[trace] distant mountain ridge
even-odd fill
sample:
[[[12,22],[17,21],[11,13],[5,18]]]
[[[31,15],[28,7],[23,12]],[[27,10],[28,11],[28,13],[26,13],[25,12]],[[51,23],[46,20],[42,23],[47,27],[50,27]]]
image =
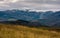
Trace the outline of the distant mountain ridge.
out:
[[[17,10],[13,9],[15,10],[10,10],[0,11],[0,21],[10,21],[23,20],[33,22],[38,22],[43,25],[52,26],[56,25],[55,26],[57,25],[58,27],[60,24],[60,11],[53,12],[53,11],[40,12],[33,11],[25,10]]]
[[[30,12],[29,13],[27,9],[27,11],[19,10],[9,10],[5,11],[0,11],[0,18],[3,19],[1,18],[7,19],[7,20],[11,18],[15,19],[19,19],[28,20],[39,18],[38,16],[41,14],[39,13],[34,12],[36,11]]]

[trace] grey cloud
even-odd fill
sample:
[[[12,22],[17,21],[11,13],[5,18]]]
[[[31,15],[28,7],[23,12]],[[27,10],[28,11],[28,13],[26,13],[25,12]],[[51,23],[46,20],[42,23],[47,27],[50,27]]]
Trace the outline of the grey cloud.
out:
[[[60,4],[60,0],[54,0],[56,1],[52,0],[26,0],[26,2],[35,3],[46,4]]]
[[[53,1],[51,0],[44,0],[46,1],[42,0],[26,0],[22,1],[18,0],[18,2],[12,3],[5,3],[1,5],[6,5],[2,7],[0,4],[0,9],[10,9],[15,8],[19,9],[24,7],[36,9],[43,10],[56,9],[60,9],[60,0]]]
[[[5,0],[0,0],[0,1],[4,1]]]

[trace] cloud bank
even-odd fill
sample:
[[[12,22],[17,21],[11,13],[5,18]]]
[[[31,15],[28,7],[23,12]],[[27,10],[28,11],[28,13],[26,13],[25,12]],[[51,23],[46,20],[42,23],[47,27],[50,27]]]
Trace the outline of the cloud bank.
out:
[[[16,9],[27,8],[39,10],[60,10],[60,0],[0,0],[0,10],[12,9]]]

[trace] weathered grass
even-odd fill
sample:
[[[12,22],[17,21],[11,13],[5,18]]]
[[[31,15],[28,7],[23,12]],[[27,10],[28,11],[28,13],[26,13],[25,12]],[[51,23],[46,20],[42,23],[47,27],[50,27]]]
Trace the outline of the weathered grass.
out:
[[[51,31],[47,30],[48,28],[44,30],[44,28],[39,28],[41,29],[36,28],[32,28],[24,26],[18,25],[6,24],[0,24],[0,38],[60,38],[60,32],[53,31],[52,29],[52,31],[50,30]]]

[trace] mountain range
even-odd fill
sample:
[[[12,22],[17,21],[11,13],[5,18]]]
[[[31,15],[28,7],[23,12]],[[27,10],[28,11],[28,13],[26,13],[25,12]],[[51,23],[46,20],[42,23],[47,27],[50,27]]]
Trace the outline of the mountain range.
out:
[[[42,11],[39,12],[26,10],[19,10],[13,9],[15,10],[10,10],[0,11],[0,22],[3,21],[10,21],[23,20],[32,22],[37,23],[39,23],[43,25],[51,26],[55,26],[59,27],[60,25],[60,11],[54,11],[56,12],[52,11],[50,11],[42,12],[44,11],[40,12]]]

